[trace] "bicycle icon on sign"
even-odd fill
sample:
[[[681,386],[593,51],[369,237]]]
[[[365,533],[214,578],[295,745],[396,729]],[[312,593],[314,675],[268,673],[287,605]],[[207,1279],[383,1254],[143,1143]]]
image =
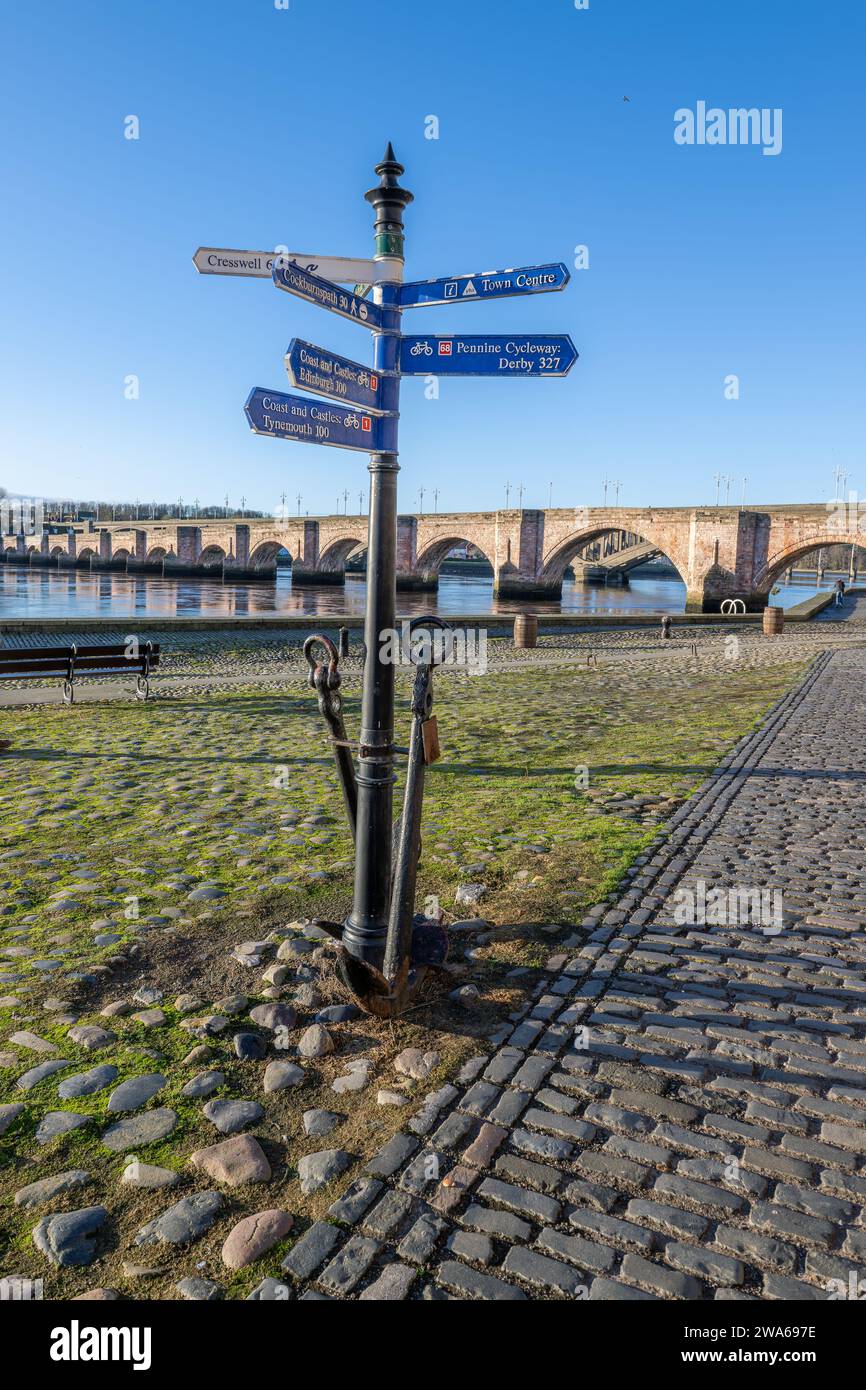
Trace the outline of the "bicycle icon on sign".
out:
[[[433,347],[427,342],[417,342],[410,350],[410,356],[417,357],[422,355],[427,356],[433,355]]]

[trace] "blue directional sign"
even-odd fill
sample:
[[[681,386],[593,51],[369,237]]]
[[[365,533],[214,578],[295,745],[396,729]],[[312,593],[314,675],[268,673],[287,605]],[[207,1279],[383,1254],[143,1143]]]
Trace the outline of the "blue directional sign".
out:
[[[381,406],[383,380],[383,373],[296,338],[291,341],[285,359],[286,369],[293,386],[360,407],[377,414],[386,413]]]
[[[377,418],[363,411],[260,388],[253,388],[247,400],[244,411],[254,432],[284,439],[374,452],[380,447],[379,434],[382,422]]]
[[[565,376],[579,356],[569,335],[513,335],[403,336],[400,341],[400,371],[403,375],[536,376]]]
[[[569,271],[563,263],[507,269],[432,280],[404,283],[399,288],[399,303],[401,307],[416,307],[424,305],[446,304],[562,290],[570,279]]]
[[[383,320],[381,308],[332,281],[313,274],[295,263],[286,263],[282,257],[274,264],[272,273],[274,282],[277,287],[372,329],[381,327]]]

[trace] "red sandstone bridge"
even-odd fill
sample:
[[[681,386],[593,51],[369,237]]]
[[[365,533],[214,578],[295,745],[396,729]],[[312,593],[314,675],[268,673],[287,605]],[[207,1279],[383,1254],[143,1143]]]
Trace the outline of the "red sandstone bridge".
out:
[[[442,563],[453,548],[471,543],[491,561],[497,597],[558,598],[566,568],[595,540],[612,532],[629,533],[631,555],[622,555],[623,568],[659,553],[668,559],[685,583],[687,611],[716,611],[724,598],[741,598],[751,611],[764,607],[773,584],[806,554],[830,545],[862,545],[866,537],[859,514],[842,503],[758,507],[517,509],[483,512],[404,515],[398,519],[397,556],[398,588],[435,590]],[[367,517],[337,516],[276,519],[173,521],[141,524],[109,523],[34,537],[4,537],[2,558],[9,562],[235,579],[261,579],[274,575],[279,552],[291,556],[293,584],[343,584],[347,559],[367,548]]]

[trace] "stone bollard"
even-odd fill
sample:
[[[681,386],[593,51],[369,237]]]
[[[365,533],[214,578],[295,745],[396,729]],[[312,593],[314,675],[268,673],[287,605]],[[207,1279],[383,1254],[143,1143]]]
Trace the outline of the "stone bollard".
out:
[[[784,611],[781,607],[773,606],[767,606],[763,611],[763,634],[767,636],[782,634],[784,627]]]
[[[537,647],[538,627],[538,620],[537,615],[526,613],[515,616],[513,640],[515,648],[533,648]]]
[[[340,658],[349,656],[349,629],[342,626],[339,630],[339,637],[338,650]]]
[[[672,618],[668,615],[664,615],[661,620],[661,631],[662,639],[669,640],[671,635]]]

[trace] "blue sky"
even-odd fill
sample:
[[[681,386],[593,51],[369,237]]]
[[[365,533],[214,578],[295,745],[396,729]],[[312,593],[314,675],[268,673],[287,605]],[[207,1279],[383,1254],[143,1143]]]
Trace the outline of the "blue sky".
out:
[[[603,477],[620,480],[623,504],[704,504],[714,500],[714,473],[731,473],[752,502],[821,500],[832,494],[835,466],[863,491],[863,117],[861,82],[866,16],[861,0],[728,0],[723,4],[593,0],[580,12],[571,0],[402,0],[386,6],[352,0],[212,0],[208,3],[84,1],[73,6],[4,5],[0,92],[0,299],[0,484],[29,495],[222,499],[270,509],[299,490],[310,513],[333,511],[345,488],[354,507],[367,479],[364,455],[252,436],[242,410],[251,386],[289,389],[281,358],[293,335],[369,361],[367,332],[256,280],[197,276],[190,258],[198,244],[362,256],[372,253],[371,211],[362,198],[387,140],[392,140],[416,199],[407,212],[407,279],[558,260],[572,264],[575,245],[588,245],[590,262],[561,294],[408,311],[406,332],[570,332],[582,356],[565,380],[442,380],[439,400],[426,400],[419,379],[402,384],[400,509],[415,510],[421,483],[443,510],[504,506],[504,481],[525,485],[524,505],[570,505],[600,504]],[[710,106],[783,108],[783,152],[771,158],[754,146],[677,146],[673,112],[702,100]],[[125,116],[139,116],[140,140],[124,139]],[[740,377],[740,399],[725,400],[724,378]],[[124,378],[139,377],[140,399],[124,399]],[[439,140],[424,139],[427,116],[439,117]]]

